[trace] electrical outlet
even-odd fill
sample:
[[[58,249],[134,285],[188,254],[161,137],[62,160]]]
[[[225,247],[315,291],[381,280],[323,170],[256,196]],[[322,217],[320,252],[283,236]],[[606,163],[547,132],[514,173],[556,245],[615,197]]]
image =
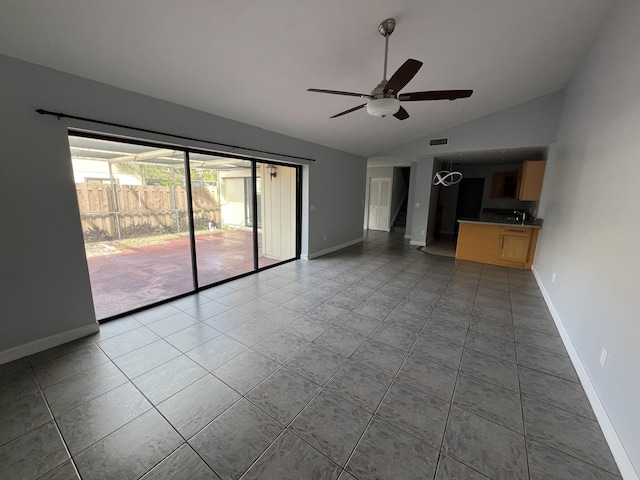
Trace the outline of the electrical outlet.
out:
[[[556,278],[556,274],[555,271],[552,275],[552,283],[555,283]]]
[[[607,359],[608,354],[607,350],[603,347],[600,356],[600,363],[601,367],[604,367]]]
[[[324,239],[325,243],[327,239],[327,235],[325,234],[324,234]]]

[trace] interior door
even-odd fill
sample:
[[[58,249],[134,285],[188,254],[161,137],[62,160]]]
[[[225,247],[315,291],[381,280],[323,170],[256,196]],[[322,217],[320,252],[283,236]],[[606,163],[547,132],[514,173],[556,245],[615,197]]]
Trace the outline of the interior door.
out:
[[[391,196],[391,178],[370,178],[369,195],[368,222],[367,228],[373,230],[389,231],[390,200]]]

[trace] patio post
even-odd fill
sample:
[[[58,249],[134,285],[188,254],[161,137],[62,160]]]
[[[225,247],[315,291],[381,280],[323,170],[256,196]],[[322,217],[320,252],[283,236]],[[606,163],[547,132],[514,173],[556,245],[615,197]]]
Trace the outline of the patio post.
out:
[[[114,208],[114,216],[116,228],[117,236],[120,241],[121,239],[121,234],[118,203],[116,192],[116,187],[115,180],[113,176],[112,165],[110,161],[108,161],[108,166],[110,183],[111,185],[112,197]]]

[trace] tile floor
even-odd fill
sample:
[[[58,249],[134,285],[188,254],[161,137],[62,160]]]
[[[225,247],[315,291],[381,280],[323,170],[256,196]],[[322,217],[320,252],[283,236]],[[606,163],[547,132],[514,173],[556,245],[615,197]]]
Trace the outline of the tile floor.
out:
[[[442,480],[465,479],[616,479],[619,473],[531,273],[527,271],[456,261],[419,252],[398,234],[369,232],[365,243],[316,260],[292,262],[102,326],[101,333],[0,367],[0,462],[3,479],[296,479],[431,479]]]

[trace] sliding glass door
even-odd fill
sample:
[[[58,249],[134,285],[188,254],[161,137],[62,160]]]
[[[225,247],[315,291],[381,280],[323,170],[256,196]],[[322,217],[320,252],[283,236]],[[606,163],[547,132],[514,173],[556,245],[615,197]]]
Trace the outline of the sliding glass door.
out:
[[[194,286],[191,270],[189,227],[185,173],[185,154],[181,151],[143,146],[107,140],[70,136],[70,143],[73,168],[95,310],[98,319],[103,319],[192,291]]]
[[[198,283],[201,287],[254,271],[253,226],[248,213],[252,204],[252,165],[250,161],[199,153],[190,153],[190,165],[194,219]]]
[[[94,138],[72,133],[69,138],[72,162],[92,291],[97,319],[103,320],[243,275],[298,256],[299,167],[271,164],[187,149],[118,141],[106,137]]]

